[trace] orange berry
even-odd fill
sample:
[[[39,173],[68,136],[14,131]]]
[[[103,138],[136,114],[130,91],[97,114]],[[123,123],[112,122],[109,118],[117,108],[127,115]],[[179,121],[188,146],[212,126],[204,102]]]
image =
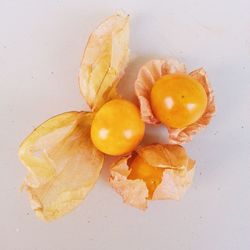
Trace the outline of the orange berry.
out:
[[[91,128],[91,137],[92,141],[96,147],[100,151],[109,155],[119,155],[127,153],[131,151],[139,144],[142,139],[144,135],[145,126],[143,122],[140,117],[140,113],[137,107],[132,103],[128,101],[120,99],[115,99],[106,103],[99,109],[94,118]]]
[[[153,194],[156,188],[161,182],[164,169],[162,168],[153,167],[146,162],[139,156],[137,156],[132,162],[130,166],[131,170],[130,175],[129,173],[128,179],[134,180],[136,179],[140,179],[144,181],[145,182],[149,192],[148,197],[148,199],[152,199]]]
[[[203,114],[206,108],[207,104],[207,96],[205,91],[203,87],[200,82],[188,75],[182,74],[170,74],[162,77],[155,83],[151,91],[151,105],[154,115],[164,124],[169,127],[176,128],[183,128],[197,121]]]

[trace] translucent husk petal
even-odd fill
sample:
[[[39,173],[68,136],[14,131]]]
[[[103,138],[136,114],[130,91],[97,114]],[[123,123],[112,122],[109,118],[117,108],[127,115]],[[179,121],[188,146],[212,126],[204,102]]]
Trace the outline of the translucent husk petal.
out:
[[[141,180],[130,180],[127,178],[130,173],[129,167],[128,164],[128,160],[130,157],[129,155],[128,157],[124,157],[120,159],[112,166],[111,165],[111,169],[110,174],[111,172],[110,181],[111,185],[116,191],[118,193],[122,196],[124,202],[130,205],[139,209],[145,210],[147,207],[147,201],[146,197],[148,196],[148,190],[146,184]]]
[[[129,37],[129,16],[122,13],[118,13],[108,18],[98,26],[96,30],[90,36],[85,49],[80,68],[79,77],[79,81],[81,93],[92,110],[94,111],[98,109],[106,102],[118,96],[116,89],[118,82],[123,75],[129,59],[129,51],[128,47]]]
[[[28,192],[32,206],[38,217],[46,221],[50,221],[60,217],[69,212],[74,208],[79,205],[96,182],[103,164],[103,154],[98,151],[93,145],[90,138],[90,128],[93,117],[93,114],[84,112],[68,112],[56,116],[43,123],[28,136],[21,145],[19,151],[19,156],[23,165],[27,168],[28,172],[26,179],[23,184],[23,188]]]

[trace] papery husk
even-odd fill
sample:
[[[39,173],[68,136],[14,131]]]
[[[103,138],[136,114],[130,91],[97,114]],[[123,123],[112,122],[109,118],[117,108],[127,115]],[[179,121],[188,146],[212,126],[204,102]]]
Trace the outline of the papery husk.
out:
[[[127,179],[131,171],[129,168],[128,163],[128,159],[132,156],[127,156],[129,157],[123,157],[116,162],[111,167],[110,173],[111,175],[109,180],[111,185],[115,190],[116,192],[122,196],[124,202],[131,205],[132,206],[139,209],[144,210],[147,208],[147,202],[148,190],[146,185],[144,181],[140,180],[131,180]]]
[[[33,131],[22,143],[19,150],[19,156],[21,161],[28,171],[27,176],[23,184],[23,188],[28,192],[30,199],[32,208],[38,217],[46,221],[51,221],[60,217],[69,212],[79,205],[96,182],[103,164],[104,156],[93,145],[90,138],[90,128],[93,117],[93,114],[85,112],[68,112],[56,116],[46,121]]]
[[[162,180],[158,187],[155,190],[153,194],[152,200],[157,200],[168,199],[179,200],[184,194],[191,184],[194,175],[195,167],[195,163],[186,153],[185,149],[179,145],[168,145],[155,144],[139,148],[134,155],[139,155],[146,162],[153,167],[164,168]],[[119,160],[111,166],[111,173],[110,182],[115,191],[123,197],[124,202],[132,206],[143,210],[147,208],[148,194],[147,187],[144,181],[139,179],[133,180],[127,179],[131,171],[127,160],[132,156],[130,155]]]
[[[90,36],[85,49],[80,68],[79,77],[80,90],[87,103],[93,111],[98,110],[103,104],[112,99],[118,97],[116,90],[118,82],[123,75],[129,59],[129,51],[128,47],[129,37],[129,16],[122,13],[118,13],[108,18],[98,26],[94,32]]]
[[[180,200],[184,195],[192,183],[195,171],[195,167],[194,166],[195,162],[191,159],[188,159],[188,165],[184,171],[176,171],[176,169],[168,169],[164,170],[163,174],[162,181],[159,186],[155,190],[153,195],[152,200],[166,200],[164,199]]]
[[[179,171],[184,170],[186,169],[188,162],[189,159],[184,148],[182,146],[178,145],[170,145],[155,144],[139,148],[137,151],[140,157],[144,159],[148,164],[155,167],[171,169],[175,169]]]
[[[173,59],[166,60],[154,60],[150,61],[140,68],[135,84],[135,91],[138,98],[140,104],[141,116],[144,122],[151,124],[156,124],[161,123],[154,115],[150,105],[150,96],[151,90],[155,82],[161,77],[168,74],[177,73],[181,73],[188,74],[186,70],[185,65]],[[192,136],[199,132],[203,128],[207,126],[215,113],[215,104],[213,92],[206,73],[204,69],[201,68],[196,70],[189,73],[189,75],[196,79],[201,83],[205,90],[207,95],[207,106],[201,118],[196,122],[186,127],[187,128],[177,129],[167,127],[169,133],[168,138],[168,143],[173,144],[182,144],[192,140]]]

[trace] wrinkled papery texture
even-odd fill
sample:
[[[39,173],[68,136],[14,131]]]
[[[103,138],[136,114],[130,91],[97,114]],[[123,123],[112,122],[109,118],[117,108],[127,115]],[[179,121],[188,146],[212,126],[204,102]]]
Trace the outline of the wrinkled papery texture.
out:
[[[154,115],[150,105],[150,95],[152,87],[157,80],[161,77],[168,74],[178,73],[182,73],[187,74],[184,64],[172,59],[166,60],[154,60],[150,61],[140,68],[135,84],[135,91],[138,98],[140,104],[141,116],[144,121],[149,124],[156,124],[161,123]],[[204,88],[206,92],[208,101],[206,109],[204,113],[200,119],[196,122],[184,128],[179,129],[175,129],[167,127],[169,133],[168,138],[168,143],[175,144],[182,144],[191,140],[192,136],[208,125],[211,119],[215,113],[215,103],[214,98],[213,91],[208,80],[207,74],[203,68],[200,68],[188,74],[200,82]]]
[[[32,207],[38,217],[46,221],[51,221],[64,215],[79,205],[96,182],[103,164],[104,156],[93,145],[90,138],[90,128],[93,117],[93,114],[85,112],[68,112],[56,116],[43,123],[28,136],[21,145],[19,151],[19,156],[23,164],[29,171],[22,187],[28,192],[30,198]]]
[[[96,30],[90,36],[85,49],[80,68],[79,77],[80,90],[83,96],[92,110],[97,110],[106,102],[119,96],[116,91],[117,84],[123,75],[129,59],[129,51],[128,47],[129,39],[129,16],[122,13],[118,13],[108,18],[98,26]]]
[[[123,157],[111,166],[110,175],[111,173],[110,180],[111,186],[114,188],[116,192],[122,196],[124,202],[133,206],[139,209],[145,210],[147,207],[147,202],[148,190],[146,185],[144,181],[140,180],[131,180],[127,179],[131,171],[129,168],[128,164],[128,160],[130,156],[126,157]]]
[[[153,167],[158,167],[164,169],[162,180],[158,187],[155,190],[153,194],[152,200],[159,200],[168,199],[179,200],[184,194],[192,182],[195,169],[195,162],[190,158],[188,156],[184,148],[179,145],[168,145],[155,144],[139,148],[136,152],[141,158]],[[122,158],[111,166],[111,173],[110,182],[115,191],[121,195],[125,203],[137,208],[144,210],[147,208],[147,201],[148,192],[147,187],[144,181],[139,179],[133,180],[127,179],[131,171],[129,167],[128,160],[131,156],[127,156]]]

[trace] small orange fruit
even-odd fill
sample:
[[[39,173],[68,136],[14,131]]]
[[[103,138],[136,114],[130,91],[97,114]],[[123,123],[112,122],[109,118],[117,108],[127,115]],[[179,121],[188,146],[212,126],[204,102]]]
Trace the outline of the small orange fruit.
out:
[[[164,169],[151,166],[139,156],[137,156],[132,162],[130,166],[131,171],[128,177],[128,179],[134,180],[136,179],[140,179],[144,181],[145,182],[148,189],[148,199],[152,199],[153,194],[156,188],[161,182]]]
[[[205,90],[200,82],[188,75],[182,74],[170,74],[162,77],[155,83],[151,91],[151,105],[154,115],[164,124],[169,127],[174,128],[183,128],[197,121],[203,114],[206,108],[207,104],[207,96]]]
[[[145,126],[143,122],[140,117],[140,113],[138,108],[132,103],[128,101],[121,99],[114,99],[104,104],[97,112],[92,123],[91,130],[91,137],[92,141],[96,147],[100,151],[109,155],[119,155],[124,154],[130,152],[139,144],[142,139],[144,135]]]

